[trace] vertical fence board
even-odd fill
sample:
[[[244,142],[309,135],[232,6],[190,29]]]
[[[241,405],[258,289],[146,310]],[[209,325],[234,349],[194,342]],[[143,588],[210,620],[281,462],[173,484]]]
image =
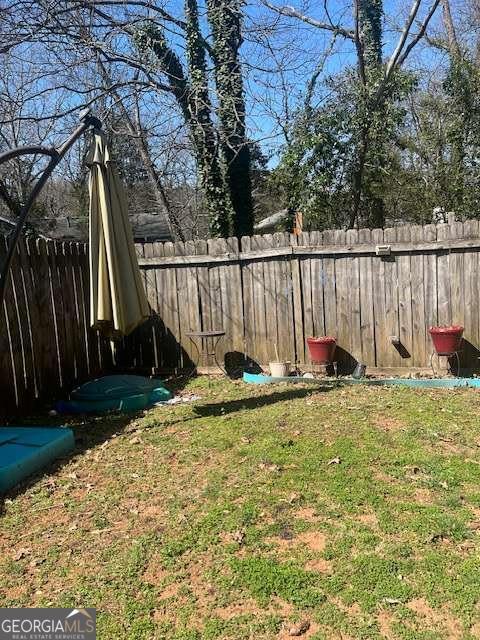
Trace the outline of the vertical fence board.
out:
[[[280,257],[274,261],[276,268],[275,272],[276,276],[276,286],[277,298],[276,302],[277,326],[279,345],[279,356],[284,360],[294,362],[295,358],[295,338],[292,295],[292,285],[290,264],[286,257]],[[288,233],[276,233],[273,237],[273,247],[286,247],[289,243]]]
[[[464,323],[465,311],[465,305],[464,258],[465,251],[452,251],[449,257],[450,275],[450,292],[451,320],[452,324],[460,324]],[[450,238],[461,238],[463,235],[463,223],[455,223],[450,226],[449,234]]]
[[[232,303],[230,293],[230,267],[229,263],[222,263],[210,272],[217,287],[217,292],[215,308],[211,315],[214,319],[214,330],[225,330],[225,335],[219,342],[217,348],[217,357],[220,363],[224,362],[226,354],[232,351],[232,335],[234,331],[234,326],[232,314]],[[220,255],[228,252],[228,248],[226,239],[219,239],[212,243],[213,251],[215,255]]]
[[[244,338],[244,352],[247,363],[251,362],[254,358],[255,350],[255,333],[254,329],[255,325],[254,308],[253,268],[250,261],[245,261],[240,265],[241,271],[243,294]],[[247,252],[251,250],[251,238],[246,236],[241,238],[240,247],[242,252]]]
[[[302,289],[300,261],[299,257],[293,257],[290,262],[292,287],[293,312],[294,322],[295,348],[295,362],[305,362],[305,337],[303,311]],[[290,234],[290,243],[293,247],[298,244],[298,237],[294,235]]]
[[[386,349],[385,366],[396,367],[402,366],[402,359],[396,347],[392,344],[391,337],[400,337],[399,314],[398,279],[398,258],[394,256],[393,259],[387,258],[384,262],[385,296],[385,314],[386,336]],[[388,228],[384,230],[384,243],[389,244],[396,242],[397,232],[397,228]]]
[[[438,324],[438,314],[437,255],[432,252],[428,252],[423,256],[424,266],[424,284],[425,306],[425,320],[427,329],[426,344],[426,350],[429,358],[432,351],[432,344],[428,332],[428,328]],[[424,228],[424,234],[425,240],[435,241],[437,237],[437,230],[435,225],[429,225]]]
[[[411,267],[411,258],[410,254],[401,254],[397,260],[398,286],[399,329],[399,335],[401,343],[401,348],[400,357],[406,361],[402,364],[413,364],[413,329],[412,306]],[[397,241],[402,242],[409,242],[411,239],[410,227],[403,226],[398,229],[397,234]]]
[[[427,360],[428,346],[427,338],[425,298],[424,291],[424,255],[413,252],[410,258],[411,280],[412,333],[412,361],[413,365],[422,367]],[[410,228],[412,242],[419,242],[424,240],[424,227],[414,225]]]
[[[0,416],[5,417],[14,411],[17,405],[16,378],[16,374],[13,356],[12,337],[10,327],[10,313],[13,307],[11,279],[9,278],[6,288],[5,298],[0,313],[0,390],[1,394],[0,409]],[[5,259],[7,251],[7,246],[6,239],[0,237],[0,264]]]
[[[385,366],[389,346],[386,322],[385,266],[385,261],[380,257],[376,256],[372,258],[372,276],[373,298],[374,327],[375,333],[375,360],[377,366]],[[375,247],[384,244],[384,231],[381,229],[372,229],[372,242]]]
[[[277,311],[276,283],[275,274],[275,261],[267,258],[264,262],[264,281],[265,303],[266,327],[267,335],[269,338],[266,345],[268,360],[272,361],[277,359],[275,353],[275,344],[278,350],[278,334]],[[268,234],[261,237],[261,246],[266,249],[272,248],[273,243],[273,239],[272,235]]]
[[[165,269],[160,268],[156,268],[151,276],[155,279],[155,294],[154,321],[155,359],[155,366],[161,369],[165,366],[164,355],[164,348],[166,340],[166,330],[164,322],[163,301],[163,293],[165,289],[164,281]],[[164,257],[163,243],[159,242],[153,243],[153,255],[157,257]]]
[[[467,353],[462,354],[462,365],[464,366],[467,357],[467,364],[472,364],[480,365],[480,322],[479,305],[480,295],[479,272],[480,267],[478,250],[465,251],[464,258],[464,311],[465,315],[464,320],[465,331],[464,336],[465,341],[464,350]],[[478,237],[479,233],[479,222],[474,220],[464,223],[464,231],[467,237]]]
[[[441,325],[449,325],[451,322],[451,290],[450,267],[450,251],[446,250],[437,255],[437,303],[438,323]],[[449,225],[445,224],[441,224],[437,226],[437,238],[441,240],[449,238]]]
[[[35,383],[34,364],[30,334],[29,305],[25,284],[25,274],[22,262],[22,246],[24,243],[23,238],[19,243],[11,267],[10,275],[14,293],[14,307],[17,318],[18,332],[18,340],[14,355],[16,361],[17,379],[19,399],[19,403],[26,407],[32,407],[35,400]]]
[[[239,354],[243,354],[244,350],[244,317],[242,295],[242,275],[240,265],[238,262],[233,261],[228,267],[226,286],[226,290],[230,303],[231,318],[230,327],[231,334],[230,339],[230,346],[232,353]],[[226,242],[228,252],[237,256],[239,253],[239,243],[237,238],[229,238]],[[237,364],[238,354],[235,357],[235,364]]]
[[[325,334],[330,336],[337,337],[337,314],[336,291],[336,283],[335,260],[333,257],[324,257],[322,261],[323,263],[323,280],[324,302],[324,312]],[[323,236],[324,244],[328,244],[333,243],[333,231],[324,231]]]
[[[180,339],[179,308],[177,294],[177,288],[176,269],[168,266],[165,270],[165,288],[162,292],[163,300],[163,307],[165,311],[164,321],[167,331],[168,338],[165,342],[165,360],[168,367],[174,369],[181,366],[182,359]],[[172,243],[168,242],[164,244],[165,256],[174,256],[174,247]]]
[[[201,312],[199,295],[199,283],[197,267],[189,265],[186,269],[187,281],[188,303],[188,328],[189,332],[201,331]],[[195,243],[191,241],[187,241],[185,244],[185,253],[188,255],[195,255]]]
[[[254,346],[253,350],[255,358],[264,363],[268,362],[269,354],[268,343],[266,311],[265,300],[265,292],[264,259],[254,261],[251,265],[253,296],[254,318]],[[253,237],[251,240],[251,247],[252,251],[262,249],[262,244],[261,237]]]
[[[357,257],[349,257],[347,264],[347,291],[349,291],[350,303],[350,312],[349,323],[350,327],[349,336],[349,350],[355,363],[361,361],[362,355],[361,324],[360,289],[360,284],[359,261]],[[347,231],[346,236],[347,244],[353,245],[358,244],[359,235],[357,230],[352,229]]]
[[[376,362],[375,337],[374,309],[373,300],[373,281],[372,262],[373,258],[370,256],[360,256],[358,259],[359,277],[360,313],[361,360],[361,361],[369,366],[375,366]],[[372,241],[372,235],[370,230],[366,229],[359,230],[359,242],[370,244]]]

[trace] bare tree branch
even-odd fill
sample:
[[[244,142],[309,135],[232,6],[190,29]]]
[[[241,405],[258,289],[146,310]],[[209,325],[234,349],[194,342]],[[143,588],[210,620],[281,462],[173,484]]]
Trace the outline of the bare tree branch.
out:
[[[293,7],[288,5],[278,6],[273,4],[268,0],[261,0],[264,5],[278,14],[283,16],[296,18],[308,24],[317,28],[327,30],[348,39],[354,40],[354,32],[339,25],[335,25],[330,23],[321,21],[302,13]]]
[[[422,23],[418,32],[408,45],[404,52],[398,60],[397,66],[402,66],[405,61],[410,53],[413,49],[424,36],[426,32],[428,26],[439,5],[440,0],[435,0],[430,9],[430,10]]]
[[[391,56],[387,64],[385,76],[387,80],[388,80],[404,47],[413,23],[420,7],[422,0],[415,0],[412,6],[407,20],[403,29],[396,47]]]

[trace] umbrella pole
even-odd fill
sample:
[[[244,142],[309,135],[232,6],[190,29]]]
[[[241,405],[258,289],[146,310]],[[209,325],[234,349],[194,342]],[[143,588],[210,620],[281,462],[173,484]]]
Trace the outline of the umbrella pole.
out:
[[[11,198],[2,182],[0,180],[0,196],[5,202],[9,208],[18,218],[14,231],[10,239],[7,254],[0,273],[0,309],[3,304],[10,266],[14,256],[22,230],[29,213],[36,199],[54,170],[66,153],[81,136],[86,131],[91,127],[98,129],[102,126],[100,120],[90,114],[90,110],[85,110],[80,115],[80,123],[65,142],[57,148],[31,145],[13,149],[0,154],[0,165],[16,157],[27,155],[39,154],[51,157],[43,173],[34,186],[26,203],[20,206]]]

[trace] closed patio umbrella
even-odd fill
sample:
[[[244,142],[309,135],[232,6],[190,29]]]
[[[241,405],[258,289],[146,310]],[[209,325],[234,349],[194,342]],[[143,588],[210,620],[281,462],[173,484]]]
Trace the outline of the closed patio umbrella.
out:
[[[151,315],[141,278],[136,255],[132,231],[128,217],[127,204],[123,186],[110,156],[105,136],[101,131],[95,130],[91,147],[87,161],[90,167],[89,191],[90,195],[90,275],[91,325],[112,338],[127,335]]]

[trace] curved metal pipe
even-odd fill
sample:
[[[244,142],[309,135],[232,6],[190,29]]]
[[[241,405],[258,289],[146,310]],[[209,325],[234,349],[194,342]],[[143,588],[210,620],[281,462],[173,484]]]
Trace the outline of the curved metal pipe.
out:
[[[13,149],[0,155],[0,164],[15,157],[40,153],[50,156],[50,160],[45,170],[33,188],[26,203],[20,207],[14,203],[0,182],[0,195],[6,203],[18,216],[18,221],[15,230],[10,239],[7,254],[0,273],[0,309],[3,303],[9,270],[27,217],[33,204],[54,170],[66,153],[85,131],[91,127],[99,129],[102,125],[99,119],[93,116],[86,110],[80,114],[80,124],[64,143],[56,149],[39,146],[29,146]]]
[[[30,146],[24,146],[11,149],[0,154],[0,164],[22,155],[35,155],[39,154],[43,155],[56,156],[58,153],[57,149],[50,147],[46,147],[34,145]]]

